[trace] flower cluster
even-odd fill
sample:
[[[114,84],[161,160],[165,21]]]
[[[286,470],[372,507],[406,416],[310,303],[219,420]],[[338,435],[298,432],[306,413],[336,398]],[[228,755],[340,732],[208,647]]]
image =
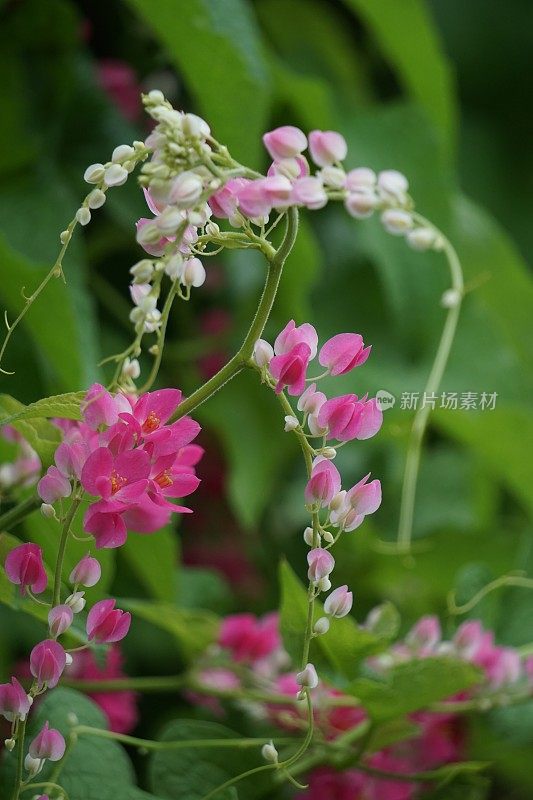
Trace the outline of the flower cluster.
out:
[[[255,718],[262,718],[287,731],[298,731],[307,725],[300,705],[293,702],[305,684],[312,693],[315,725],[330,742],[368,719],[363,707],[349,702],[353,699],[345,696],[323,679],[319,681],[312,664],[301,673],[295,672],[281,642],[276,613],[257,618],[250,614],[237,614],[225,618],[221,626],[217,648],[211,648],[200,663],[195,679],[199,688],[207,693],[212,690],[221,697],[230,699],[242,689],[254,688],[265,693],[265,701],[238,700],[238,704]],[[522,659],[516,650],[496,645],[492,631],[485,630],[478,620],[469,621],[460,626],[451,640],[443,642],[438,618],[424,616],[405,637],[380,656],[369,658],[363,668],[366,673],[383,674],[401,662],[433,656],[448,656],[474,663],[484,673],[479,683],[460,696],[460,700],[476,699],[490,707],[505,693],[531,694],[533,690],[533,658]],[[461,759],[465,732],[461,716],[443,703],[439,709],[413,713],[410,717],[415,726],[407,748],[402,742],[364,756],[364,765],[381,771],[402,774],[429,770]],[[354,770],[339,772],[321,766],[308,776],[309,788],[302,796],[309,800],[368,800],[413,800],[420,795],[420,785],[401,780],[379,778]],[[276,697],[287,694],[287,704],[267,701],[268,693]],[[219,714],[223,714],[223,706],[204,700],[204,704]],[[370,613],[364,627],[371,628],[377,615],[378,609]],[[274,748],[263,753],[267,760],[274,760]],[[201,701],[201,695],[194,694],[195,702]]]

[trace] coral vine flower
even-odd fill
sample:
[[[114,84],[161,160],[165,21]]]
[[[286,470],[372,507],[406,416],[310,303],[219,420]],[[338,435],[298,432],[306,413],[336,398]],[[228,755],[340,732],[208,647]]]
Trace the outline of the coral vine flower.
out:
[[[30,709],[32,702],[17,679],[12,677],[10,683],[0,684],[0,714],[4,716],[7,720],[11,722],[18,718],[24,720]]]
[[[335,565],[335,560],[329,551],[319,547],[309,551],[307,555],[307,559],[309,567],[308,574],[309,580],[316,583],[323,579],[328,577],[333,570]]]
[[[65,498],[71,495],[72,488],[70,482],[60,471],[56,466],[50,466],[45,474],[38,483],[37,488],[38,493],[43,502],[51,505],[61,498]]]
[[[327,400],[322,407],[318,415],[318,424],[327,430],[327,438],[342,441],[349,441],[353,439],[367,439],[377,433],[382,423],[382,413],[375,400],[360,399],[354,393]]]
[[[279,622],[277,613],[269,614],[258,620],[253,614],[243,613],[228,616],[222,622],[218,641],[221,647],[230,650],[234,659],[240,662],[244,661],[254,663],[268,656],[279,648],[281,640],[278,629]]]
[[[320,350],[319,357],[319,363],[323,366],[327,368],[332,376],[344,374],[352,369],[365,363],[369,356],[371,351],[371,346],[364,348],[363,338],[358,334],[345,333],[336,335],[327,341]]]
[[[5,570],[8,578],[12,583],[20,585],[22,595],[28,587],[35,594],[40,594],[46,589],[47,583],[47,577],[43,562],[41,548],[37,545],[33,543],[26,543],[12,549],[7,556],[5,562]]]
[[[37,680],[40,688],[46,684],[50,689],[56,686],[66,665],[66,655],[62,646],[57,642],[53,640],[45,640],[36,645],[32,650],[30,656],[30,672]]]
[[[82,470],[81,479],[82,486],[89,494],[100,497],[108,502],[109,510],[121,510],[129,504],[139,501],[148,485],[148,478],[150,471],[150,460],[148,454],[142,449],[127,451],[116,456],[106,447],[99,447],[89,456]]]
[[[297,157],[307,148],[307,139],[304,133],[298,128],[294,126],[281,126],[263,135],[263,142],[269,154],[273,160],[278,161],[284,159]]]
[[[115,608],[116,600],[112,599],[106,599],[98,602],[93,606],[88,615],[87,622],[87,635],[89,640],[94,640],[101,643],[110,643],[119,641],[125,637],[129,630],[131,622],[131,614]]]
[[[303,343],[294,346],[290,351],[283,355],[274,356],[270,362],[269,367],[271,374],[277,381],[275,391],[279,394],[286,385],[290,395],[300,395],[303,391],[305,387],[305,381],[308,364],[311,356],[311,350],[307,344]]]
[[[29,749],[29,753],[32,758],[42,760],[58,761],[63,757],[66,747],[64,738],[58,730],[49,727],[48,720],[39,733],[30,744]]]
[[[317,353],[318,335],[315,328],[309,323],[304,323],[297,327],[294,320],[290,320],[277,337],[274,344],[274,351],[276,355],[281,355],[289,353],[295,346],[304,343],[310,348],[310,360],[314,359]]]
[[[317,503],[322,507],[329,505],[334,496],[340,491],[341,485],[341,477],[335,465],[330,461],[324,458],[320,458],[315,461],[312,469],[311,476],[307,484],[305,491],[305,499],[307,503],[311,505]]]

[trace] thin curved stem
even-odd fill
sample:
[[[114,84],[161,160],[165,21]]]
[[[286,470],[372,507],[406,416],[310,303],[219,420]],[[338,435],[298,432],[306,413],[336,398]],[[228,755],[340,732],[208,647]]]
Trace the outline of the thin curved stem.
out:
[[[254,344],[262,334],[271,312],[278,288],[285,262],[294,244],[298,228],[298,212],[296,208],[292,207],[287,210],[287,223],[285,235],[281,245],[269,258],[269,266],[266,280],[260,302],[249,330],[240,349],[222,369],[180,404],[170,421],[173,422],[187,415],[213,395],[226,383],[241,371],[252,356]]]
[[[137,747],[149,750],[171,750],[193,748],[228,748],[245,749],[264,745],[267,740],[263,738],[211,739],[166,741],[149,740],[118,733],[105,729],[99,729],[81,725],[73,728],[72,733],[76,735],[87,735],[116,741],[126,745]],[[288,737],[280,741],[285,744],[291,744],[295,740]]]
[[[424,396],[434,395],[438,390],[450,355],[456,331],[464,288],[463,273],[457,253],[451,244],[436,227],[423,217],[413,213],[413,218],[423,226],[431,228],[443,242],[442,248],[447,258],[452,282],[452,289],[457,295],[457,302],[448,311],[433,365],[424,390]],[[400,514],[397,541],[397,551],[403,554],[410,554],[416,492],[420,464],[422,445],[430,412],[430,404],[424,404],[416,412],[411,431],[407,454],[401,498]]]
[[[459,615],[466,614],[476,606],[482,599],[493,591],[505,586],[512,586],[529,589],[533,589],[533,578],[517,575],[503,575],[489,583],[480,590],[465,604],[459,605],[455,604],[455,591],[450,592],[448,599],[448,610],[451,615]]]
[[[62,572],[65,553],[70,531],[70,527],[81,502],[81,497],[76,497],[76,487],[74,487],[73,498],[69,510],[65,519],[59,543],[57,556],[54,575],[54,585],[53,592],[52,607],[57,606],[60,602]]]

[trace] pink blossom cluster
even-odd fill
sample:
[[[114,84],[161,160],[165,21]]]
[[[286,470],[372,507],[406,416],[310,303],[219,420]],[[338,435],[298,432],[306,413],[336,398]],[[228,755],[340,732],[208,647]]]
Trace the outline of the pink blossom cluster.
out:
[[[382,423],[382,412],[375,399],[349,394],[328,399],[324,393],[317,390],[316,379],[308,379],[307,372],[310,364],[318,354],[318,361],[325,371],[321,377],[342,375],[365,363],[370,354],[371,347],[364,347],[362,335],[349,333],[337,335],[329,339],[318,352],[318,336],[314,327],[308,323],[297,326],[291,319],[275,340],[273,348],[266,340],[259,339],[254,346],[254,359],[256,364],[275,384],[275,390],[278,394],[286,388],[290,395],[299,397],[297,408],[304,416],[304,422],[312,436],[323,437],[328,441],[348,442],[354,439],[368,439],[377,433]]]
[[[191,494],[200,483],[193,469],[204,451],[191,443],[200,430],[199,424],[187,416],[169,425],[169,419],[181,401],[181,392],[176,389],[165,389],[145,394],[138,398],[118,393],[113,396],[97,383],[88,390],[82,409],[83,422],[57,421],[63,432],[63,441],[56,451],[55,463],[38,483],[38,492],[47,506],[71,495],[73,484],[79,483],[84,491],[94,499],[84,516],[84,530],[94,536],[97,548],[119,547],[126,541],[128,528],[143,533],[152,533],[167,524],[172,513],[189,513],[190,509],[170,501]]]
[[[219,651],[208,650],[198,668],[197,681],[208,692],[210,688],[230,698],[233,690],[252,688],[296,698],[302,687],[302,675],[293,670],[289,656],[283,648],[278,628],[279,618],[275,613],[258,618],[250,614],[236,614],[223,619],[218,638]],[[496,645],[493,633],[484,629],[478,620],[463,622],[450,641],[443,641],[437,617],[424,617],[412,628],[401,642],[395,644],[381,657],[370,657],[365,668],[384,673],[395,664],[407,660],[439,655],[449,655],[474,663],[483,670],[486,679],[459,697],[449,700],[489,697],[496,691],[533,691],[533,658],[521,660],[517,650]],[[378,770],[401,774],[429,770],[462,759],[465,734],[462,715],[439,710],[415,712],[410,717],[418,729],[413,737],[365,756],[365,764]],[[302,796],[309,800],[414,800],[420,795],[420,785],[400,780],[378,778],[357,770],[335,771],[327,766],[312,771],[307,780],[309,787]],[[342,694],[323,679],[318,681],[308,665],[306,677],[312,694],[315,725],[328,741],[360,725],[368,718],[361,706],[341,705]],[[241,701],[241,705],[256,718],[263,717],[286,731],[298,731],[305,727],[305,712],[300,705]],[[202,702],[218,714],[224,713],[222,706],[194,695],[195,702]],[[372,627],[378,609],[370,614],[365,626]]]
[[[17,457],[12,461],[0,464],[0,491],[5,492],[16,488],[30,486],[37,481],[41,468],[41,463],[37,454],[24,437],[10,425],[0,426],[0,434],[3,439],[15,445],[17,449]]]

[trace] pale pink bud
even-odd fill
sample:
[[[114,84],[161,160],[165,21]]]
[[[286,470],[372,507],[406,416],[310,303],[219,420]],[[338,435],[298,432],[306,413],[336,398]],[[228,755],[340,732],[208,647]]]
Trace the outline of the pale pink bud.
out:
[[[346,178],[346,174],[343,169],[333,166],[325,166],[320,172],[320,177],[324,185],[337,190],[345,188]]]
[[[327,367],[331,375],[335,376],[343,374],[358,366],[364,364],[370,355],[371,346],[365,348],[362,336],[358,334],[346,333],[342,333],[333,337],[326,342],[321,349],[319,355],[319,361],[321,365]]]
[[[87,622],[87,631],[88,639],[103,643],[110,643],[120,641],[127,635],[131,622],[131,614],[115,608],[116,600],[112,599],[106,599],[98,602],[93,606],[88,615]]]
[[[262,339],[258,339],[254,345],[253,356],[254,360],[258,367],[262,368],[268,366],[268,365],[274,356],[274,351],[270,343]]]
[[[88,588],[94,586],[100,580],[101,574],[101,566],[98,560],[86,554],[77,564],[72,571],[69,577],[69,583],[76,585],[82,585]]]
[[[260,179],[248,182],[237,191],[237,197],[240,211],[248,217],[253,219],[266,217],[270,214],[272,207],[272,203],[266,188],[266,179],[262,178]]]
[[[290,320],[277,337],[274,344],[274,351],[276,355],[282,355],[287,353],[293,349],[295,345],[304,343],[310,348],[310,359],[314,358],[317,352],[318,336],[314,327],[309,323],[304,323],[300,326],[296,326],[294,320]]]
[[[296,683],[303,688],[312,689],[317,687],[318,683],[318,677],[314,664],[308,663],[302,671],[296,674]]]
[[[45,504],[54,504],[58,499],[70,496],[72,489],[70,482],[55,466],[51,466],[38,483],[37,488],[38,493]]]
[[[315,461],[312,470],[311,475],[305,489],[305,499],[308,504],[312,505],[316,503],[323,507],[327,506],[335,495],[341,489],[341,478],[337,469],[333,463],[326,459],[320,458]]]
[[[276,161],[283,159],[296,157],[307,148],[307,139],[305,135],[299,128],[292,126],[281,126],[263,135],[263,142],[272,159]]]
[[[334,590],[326,599],[324,603],[324,609],[325,613],[336,618],[341,618],[349,614],[353,603],[353,593],[348,590],[348,585],[343,585]]]
[[[382,213],[381,218],[382,223],[385,228],[390,234],[400,236],[408,232],[413,226],[413,220],[411,214],[401,209],[388,209]]]
[[[327,617],[322,617],[315,621],[313,628],[313,632],[317,635],[323,635],[327,633],[330,627],[330,623]]]
[[[181,281],[185,286],[198,288],[198,287],[202,286],[206,279],[206,271],[201,261],[196,256],[185,260],[183,264],[183,271],[181,277]]]
[[[54,640],[49,639],[41,642],[32,649],[30,656],[30,669],[31,673],[37,680],[39,687],[43,687],[46,683],[49,689],[56,686],[62,674],[66,664],[66,655],[62,646]]]
[[[199,201],[203,191],[203,184],[201,179],[195,172],[187,171],[178,175],[173,182],[169,194],[169,201],[182,209],[186,209],[194,207]]]
[[[376,182],[376,173],[371,169],[362,167],[360,168],[353,169],[347,173],[346,180],[346,188],[351,192],[356,192],[374,189]]]
[[[284,208],[291,204],[292,200],[292,183],[288,178],[282,175],[275,175],[264,179],[263,188],[266,196],[271,204],[275,208]]]
[[[32,758],[43,760],[58,761],[63,757],[65,750],[65,740],[59,731],[50,727],[47,721],[42,729],[29,745],[29,754]]]
[[[57,447],[54,457],[56,465],[62,475],[68,479],[76,478],[80,478],[83,466],[87,457],[87,451],[84,444],[77,442],[71,444],[64,442]]]
[[[408,190],[409,186],[408,180],[403,174],[395,170],[386,170],[379,173],[377,180],[377,186],[381,193],[394,199],[399,201],[403,201]]]
[[[4,566],[6,574],[10,582],[20,586],[23,593],[29,587],[34,594],[40,594],[46,589],[47,583],[47,577],[43,562],[41,548],[37,545],[33,543],[26,543],[12,549],[6,557]]]
[[[73,610],[67,605],[58,605],[50,610],[48,616],[48,620],[50,632],[53,637],[56,638],[64,633],[70,626],[73,620]]]
[[[293,185],[293,200],[298,205],[304,206],[312,210],[317,210],[323,208],[327,203],[328,199],[322,181],[317,176],[309,176],[296,179]]]
[[[316,583],[323,579],[328,577],[333,570],[336,562],[330,552],[322,548],[318,547],[310,551],[307,555],[307,559],[309,567],[308,572],[308,579]]]
[[[298,410],[302,411],[308,414],[317,414],[321,407],[327,399],[324,393],[316,390],[316,383],[311,383],[299,398],[297,405]]]
[[[370,191],[359,191],[355,192],[351,191],[347,196],[344,203],[347,212],[353,217],[357,219],[362,219],[370,217],[380,202],[374,192]]]
[[[431,615],[427,615],[419,620],[411,629],[405,638],[406,644],[424,654],[428,654],[432,652],[440,641],[441,637],[441,628],[440,623],[437,617]]]
[[[418,251],[424,251],[433,247],[436,242],[436,235],[430,228],[422,227],[416,227],[407,234],[406,241],[411,248]]]
[[[17,718],[24,720],[30,709],[31,705],[31,700],[17,679],[12,676],[10,683],[0,684],[0,715],[3,715],[9,722],[13,722]]]
[[[300,155],[295,157],[276,161],[272,163],[267,172],[267,176],[278,175],[286,176],[291,182],[297,178],[309,175],[309,165],[306,158]]]
[[[484,630],[479,620],[467,620],[459,626],[453,638],[453,642],[458,653],[464,658],[468,660],[474,657],[481,646],[483,641]]]
[[[89,389],[85,397],[81,408],[85,423],[95,431],[102,425],[108,426],[112,425],[118,421],[118,410],[114,399],[110,393],[100,384],[95,383]]]
[[[314,130],[309,135],[309,149],[314,163],[321,167],[327,166],[343,160],[347,154],[347,144],[345,139],[340,133],[333,131],[322,131]]]

